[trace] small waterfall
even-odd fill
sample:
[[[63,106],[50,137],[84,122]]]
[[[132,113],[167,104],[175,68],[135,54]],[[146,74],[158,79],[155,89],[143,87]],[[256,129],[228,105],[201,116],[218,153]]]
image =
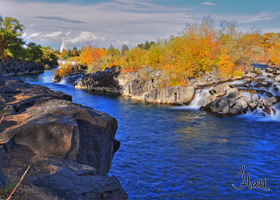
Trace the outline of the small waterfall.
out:
[[[206,104],[207,97],[209,94],[209,90],[210,90],[213,88],[211,87],[212,88],[202,89],[195,90],[195,94],[193,100],[188,104],[190,105],[186,105],[173,107],[171,108],[173,109],[183,110],[188,109],[193,109],[198,110],[201,106],[205,106]]]
[[[67,84],[66,80],[64,79],[66,78],[64,78],[60,80],[61,81],[57,83],[59,84]]]
[[[258,108],[255,110],[251,112],[252,111],[248,111],[246,114],[238,116],[238,117],[243,118],[245,118],[249,120],[258,121],[266,122],[267,121],[280,121],[280,107],[279,103],[278,103],[273,106],[271,106],[270,110],[270,114],[267,114],[262,111],[262,109]]]
[[[195,94],[193,99],[189,105],[187,106],[190,108],[200,108],[201,106],[205,106],[206,104],[207,98],[210,94],[209,95],[209,90],[213,89],[212,88],[209,88],[205,89],[199,89],[195,91]]]
[[[59,83],[60,84],[67,84],[71,86],[74,86],[76,82],[81,80],[83,75],[81,74],[74,74],[76,75],[71,75],[66,77],[62,79],[61,80]]]

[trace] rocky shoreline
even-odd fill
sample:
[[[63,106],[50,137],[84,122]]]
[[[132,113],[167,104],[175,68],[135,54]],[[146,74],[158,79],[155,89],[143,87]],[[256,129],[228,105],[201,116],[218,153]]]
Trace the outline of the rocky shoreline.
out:
[[[10,60],[6,63],[3,63],[2,59],[0,57],[0,75],[8,75],[12,76],[16,75],[35,74],[43,73],[45,68],[45,66],[39,63],[32,62],[30,61],[14,59],[8,59]],[[48,66],[48,68],[53,68],[58,66],[58,65],[55,61]]]
[[[131,97],[133,99],[150,103],[199,106],[201,110],[221,114],[241,114],[249,112],[254,112],[258,115],[276,115],[276,106],[280,100],[280,93],[278,93],[280,89],[280,69],[276,67],[271,67],[267,66],[263,69],[255,68],[252,66],[246,68],[246,73],[241,77],[236,77],[229,79],[221,79],[215,72],[209,73],[198,79],[190,79],[187,87],[163,87],[164,82],[167,78],[161,71],[153,70],[149,68],[144,69],[137,72],[126,73],[122,73],[120,68],[115,67],[94,73],[90,74],[76,74],[65,78],[65,81],[76,88],[90,91],[109,92]]]
[[[27,166],[31,165],[31,169],[26,176],[22,184],[24,188],[30,185],[52,195],[57,198],[64,199],[127,199],[127,195],[116,177],[108,177],[107,174],[111,167],[111,163],[114,153],[120,148],[120,142],[114,139],[117,128],[117,120],[107,114],[99,112],[91,108],[73,103],[70,96],[60,92],[55,92],[43,86],[37,85],[32,85],[25,83],[19,79],[7,76],[0,76],[0,116],[4,116],[2,123],[0,125],[0,142],[5,146],[1,149],[0,162],[8,180],[11,174],[22,175]],[[1,169],[0,172],[0,182],[1,184],[6,182]]]

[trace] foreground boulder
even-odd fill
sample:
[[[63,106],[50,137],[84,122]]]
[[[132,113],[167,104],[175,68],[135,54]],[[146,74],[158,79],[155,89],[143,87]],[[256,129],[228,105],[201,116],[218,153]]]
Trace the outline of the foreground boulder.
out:
[[[70,102],[72,97],[60,92],[55,92],[43,86],[27,84],[18,79],[0,76],[0,116],[5,115],[4,119],[0,125],[0,140],[6,144],[7,156],[16,151],[22,154],[18,149],[27,148],[40,158],[56,158],[61,160],[55,164],[59,170],[46,173],[41,175],[39,179],[35,181],[39,187],[48,187],[51,191],[64,198],[69,199],[69,196],[73,196],[73,199],[81,199],[88,197],[93,193],[98,194],[106,191],[103,186],[109,185],[118,188],[119,194],[115,195],[127,196],[123,189],[119,191],[121,187],[118,181],[114,178],[105,177],[111,168],[111,162],[114,154],[120,146],[120,142],[114,139],[117,128],[117,120],[107,114],[99,112],[91,108]],[[51,185],[55,185],[56,181],[60,178],[64,180],[57,184],[58,188],[52,188]],[[104,185],[100,184],[94,188],[92,183],[99,182],[103,179]],[[75,172],[69,170],[69,165],[76,166]],[[70,185],[81,185],[74,190],[68,187]],[[89,173],[82,172],[85,167]],[[82,189],[84,185],[88,185],[86,189]],[[62,193],[67,193],[68,196],[63,196]],[[80,172],[84,175],[81,178],[79,174]],[[51,163],[46,164],[51,166]],[[67,165],[65,163],[67,158]]]

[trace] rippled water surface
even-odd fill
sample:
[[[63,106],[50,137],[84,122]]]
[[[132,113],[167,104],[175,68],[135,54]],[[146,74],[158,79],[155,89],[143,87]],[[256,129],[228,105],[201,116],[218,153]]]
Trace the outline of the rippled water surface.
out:
[[[43,74],[23,76],[19,77],[30,83],[45,85],[51,89],[64,92],[72,96],[74,102],[89,106],[101,111],[108,113],[117,119],[119,126],[116,137],[122,144],[120,150],[115,154],[110,174],[118,178],[131,199],[241,199],[280,199],[280,161],[279,157],[280,149],[280,120],[255,120],[253,116],[231,117],[221,117],[193,109],[187,109],[183,107],[177,107],[147,104],[130,100],[128,98],[97,94],[91,94],[63,84],[52,84],[52,71],[47,71]],[[242,178],[236,175],[242,170],[242,165],[245,165],[245,174],[250,173],[251,177],[250,182],[261,179],[266,178],[267,186],[271,190],[256,189],[250,190],[246,187],[240,191],[234,190],[232,186],[241,187]]]

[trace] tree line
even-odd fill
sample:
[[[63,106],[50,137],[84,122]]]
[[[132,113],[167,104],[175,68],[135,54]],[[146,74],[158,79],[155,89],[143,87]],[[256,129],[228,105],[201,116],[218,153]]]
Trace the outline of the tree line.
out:
[[[280,33],[261,33],[257,31],[253,31],[249,33],[238,32],[236,22],[229,22],[225,21],[221,22],[220,27],[216,28],[213,21],[210,17],[206,17],[199,23],[187,24],[185,29],[181,32],[179,36],[172,36],[167,40],[159,40],[156,42],[148,42],[140,44],[130,50],[125,44],[120,51],[111,45],[108,49],[93,48],[93,46],[83,47],[80,53],[80,59],[82,63],[89,66],[89,72],[91,72],[115,65],[120,66],[126,71],[135,71],[148,66],[153,69],[164,71],[171,79],[171,85],[184,85],[188,77],[199,77],[210,71],[216,70],[221,77],[227,78],[241,75],[246,71],[246,67],[254,63],[263,63],[273,65],[280,65]]]
[[[21,24],[19,20],[11,17],[0,17],[0,56],[4,62],[9,60],[10,58],[26,60],[40,63],[45,65],[52,64],[57,62],[57,57],[54,53],[52,47],[43,47],[32,42],[27,44],[25,42],[22,37],[23,36],[23,32],[25,28],[23,24]]]
[[[68,59],[87,66],[89,73],[104,69],[113,66],[120,66],[123,71],[136,71],[146,67],[149,67],[156,70],[162,70],[170,79],[170,85],[186,85],[188,77],[199,77],[208,72],[215,70],[222,77],[228,78],[241,75],[246,71],[246,67],[254,63],[262,63],[279,66],[280,64],[280,33],[262,33],[255,31],[244,33],[237,31],[237,23],[233,21],[224,21],[220,23],[220,27],[216,27],[213,20],[209,17],[204,18],[200,23],[195,23],[187,24],[184,30],[177,36],[172,36],[168,39],[142,43],[131,49],[127,45],[123,45],[121,49],[114,48],[112,45],[108,48],[95,48],[90,45],[83,47],[79,51],[75,46],[73,49],[65,50],[61,53],[57,50],[53,51],[51,47],[42,47],[33,43],[25,44],[22,38],[24,27],[18,20],[10,17],[0,18],[0,54],[1,58],[10,57],[44,63],[55,60],[58,58]]]

